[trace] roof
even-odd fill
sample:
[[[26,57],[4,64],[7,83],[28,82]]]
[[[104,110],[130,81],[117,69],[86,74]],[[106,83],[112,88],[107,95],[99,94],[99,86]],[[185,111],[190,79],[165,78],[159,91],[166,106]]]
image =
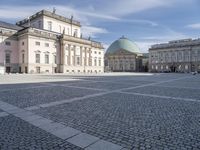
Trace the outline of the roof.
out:
[[[21,30],[23,28],[16,25],[8,23],[1,21],[0,22],[0,27],[1,27],[14,30]]]
[[[23,25],[27,23],[28,23],[28,22],[30,18],[30,20],[33,20],[39,17],[44,16],[50,17],[64,22],[72,24],[78,26],[82,26],[79,24],[81,23],[75,20],[73,20],[73,18],[70,19],[60,15],[56,14],[56,13],[45,10],[42,10],[33,15],[29,17],[29,19],[25,19],[16,23],[18,25]]]
[[[136,54],[140,53],[140,49],[139,48],[135,43],[128,39],[124,37],[121,38],[112,43],[109,47],[106,52],[108,54],[109,52],[109,54],[117,52],[119,50],[125,50],[132,53],[136,53]]]

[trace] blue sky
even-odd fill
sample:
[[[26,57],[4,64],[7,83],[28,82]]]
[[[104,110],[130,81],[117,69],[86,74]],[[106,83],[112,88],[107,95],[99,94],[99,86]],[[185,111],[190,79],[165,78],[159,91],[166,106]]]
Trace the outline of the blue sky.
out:
[[[142,52],[147,52],[150,45],[165,42],[172,40],[190,38],[200,38],[200,0],[1,0],[0,11],[0,20],[13,23],[27,17],[40,10],[45,9],[52,11],[54,6],[56,9],[58,14],[64,15],[65,17],[69,17],[73,14],[74,18],[82,23],[82,30],[85,37],[90,36],[95,40],[102,42],[106,48],[115,40],[119,38],[123,35],[137,43]]]

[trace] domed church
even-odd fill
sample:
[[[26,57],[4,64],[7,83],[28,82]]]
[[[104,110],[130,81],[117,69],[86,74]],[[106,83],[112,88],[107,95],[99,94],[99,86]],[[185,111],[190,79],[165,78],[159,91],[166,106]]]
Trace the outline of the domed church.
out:
[[[115,41],[110,45],[105,54],[105,71],[118,72],[137,72],[141,71],[142,65],[142,53],[141,53],[139,48],[135,43],[128,39],[123,36],[119,39]]]

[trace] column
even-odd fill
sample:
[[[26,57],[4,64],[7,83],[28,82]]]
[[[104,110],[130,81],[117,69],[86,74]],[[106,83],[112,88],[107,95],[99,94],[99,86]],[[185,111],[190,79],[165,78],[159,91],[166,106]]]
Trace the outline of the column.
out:
[[[82,66],[82,58],[83,60],[82,55],[83,47],[81,45],[80,50],[80,66]]]
[[[61,54],[62,58],[62,64],[64,67],[65,63],[65,43],[62,43],[62,56]]]
[[[76,46],[75,45],[73,46],[74,52],[74,56],[73,65],[76,66]]]
[[[89,48],[89,66],[92,66],[91,53],[91,48]]]
[[[87,65],[87,48],[85,46],[85,58],[84,63],[86,67]]]
[[[70,67],[71,63],[71,46],[72,45],[68,44],[68,64]]]

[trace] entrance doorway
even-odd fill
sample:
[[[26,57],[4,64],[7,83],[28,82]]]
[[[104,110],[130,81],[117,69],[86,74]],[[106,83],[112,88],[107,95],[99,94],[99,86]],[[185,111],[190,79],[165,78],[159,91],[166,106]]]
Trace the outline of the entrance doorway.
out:
[[[40,67],[36,67],[36,73],[40,73]]]
[[[171,72],[176,72],[176,66],[171,66],[170,68]]]
[[[6,67],[6,73],[10,73],[11,71],[11,67]]]
[[[28,67],[25,67],[25,73],[28,73]]]

